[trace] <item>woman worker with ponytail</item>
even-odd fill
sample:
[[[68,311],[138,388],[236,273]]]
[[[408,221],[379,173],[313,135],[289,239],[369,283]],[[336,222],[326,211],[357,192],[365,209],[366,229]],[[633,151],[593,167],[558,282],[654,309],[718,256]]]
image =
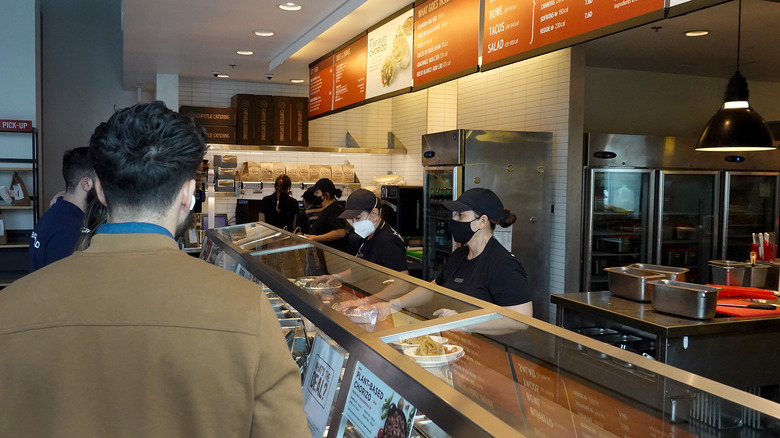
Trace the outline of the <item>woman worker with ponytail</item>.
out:
[[[295,216],[299,213],[299,207],[297,201],[290,196],[291,184],[291,180],[285,173],[277,177],[274,184],[275,193],[264,197],[261,202],[260,212],[265,216],[260,220],[277,227],[293,231],[293,224]]]
[[[453,213],[449,228],[454,240],[461,244],[447,260],[442,273],[434,280],[436,284],[509,309],[531,317],[533,309],[530,292],[527,287],[527,274],[521,263],[492,236],[496,224],[506,228],[516,222],[516,216],[504,207],[497,195],[489,189],[475,188],[466,191],[457,200],[445,202],[444,206]],[[366,298],[355,305],[375,307],[382,316],[399,309],[417,307],[431,300],[433,292],[423,288],[418,288],[397,298],[380,293]],[[498,334],[521,329],[524,325],[502,319],[470,327],[472,331],[488,334]],[[450,309],[438,309],[433,316],[448,316],[457,313]],[[342,303],[341,308],[349,307],[349,303]]]

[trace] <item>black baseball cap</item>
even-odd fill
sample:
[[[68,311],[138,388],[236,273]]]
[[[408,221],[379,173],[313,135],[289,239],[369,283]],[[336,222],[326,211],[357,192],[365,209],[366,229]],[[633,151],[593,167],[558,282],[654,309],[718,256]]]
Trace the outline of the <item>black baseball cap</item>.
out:
[[[473,188],[466,191],[454,201],[447,201],[443,203],[444,207],[452,211],[461,211],[474,210],[486,215],[492,220],[497,221],[503,217],[505,212],[503,204],[496,194],[492,190],[481,188]]]
[[[374,193],[365,189],[358,189],[351,193],[346,202],[345,211],[338,217],[341,219],[353,219],[359,215],[363,211],[370,210],[379,207],[378,199]]]
[[[334,183],[330,179],[326,178],[321,178],[314,184],[313,188],[315,191],[318,190],[322,193],[327,193],[334,194],[336,190]]]

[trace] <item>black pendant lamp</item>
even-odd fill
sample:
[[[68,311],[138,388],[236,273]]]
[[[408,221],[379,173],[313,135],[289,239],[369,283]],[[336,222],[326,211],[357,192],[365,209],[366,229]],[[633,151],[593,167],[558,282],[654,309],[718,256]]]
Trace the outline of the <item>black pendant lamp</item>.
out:
[[[730,80],[724,95],[724,104],[709,121],[702,132],[695,150],[702,151],[731,152],[775,150],[773,136],[766,122],[749,104],[749,92],[746,79],[739,73],[740,55],[741,17],[741,0],[739,0],[739,7],[737,53],[737,71]]]

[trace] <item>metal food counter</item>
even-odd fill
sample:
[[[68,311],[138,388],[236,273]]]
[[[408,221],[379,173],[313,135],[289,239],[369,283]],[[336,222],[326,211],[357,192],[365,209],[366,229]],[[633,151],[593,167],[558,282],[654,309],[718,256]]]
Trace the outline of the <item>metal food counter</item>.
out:
[[[288,340],[301,368],[306,413],[313,436],[380,438],[404,436],[439,437],[545,437],[606,436],[661,437],[777,436],[780,432],[780,404],[590,338],[356,258],[263,223],[254,223],[209,230],[200,258],[246,277],[286,310],[279,313],[281,326],[295,329],[294,339],[305,333],[303,348]],[[387,298],[413,290],[427,299],[414,308],[389,308],[387,312],[341,313],[335,304],[380,293]],[[344,282],[330,289],[311,286],[313,276],[341,273]],[[452,309],[445,318],[433,316],[438,309]]]

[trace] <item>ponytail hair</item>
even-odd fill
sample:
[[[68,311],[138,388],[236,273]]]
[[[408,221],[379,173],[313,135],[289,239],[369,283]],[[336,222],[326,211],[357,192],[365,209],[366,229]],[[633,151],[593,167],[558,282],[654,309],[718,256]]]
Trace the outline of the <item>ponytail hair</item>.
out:
[[[507,208],[505,208],[503,213],[501,217],[496,223],[503,228],[507,228],[517,221],[517,216],[513,213]]]
[[[280,205],[280,201],[282,194],[287,195],[291,187],[291,180],[287,174],[283,174],[278,176],[275,180],[274,185],[276,192],[276,211],[281,213]]]

